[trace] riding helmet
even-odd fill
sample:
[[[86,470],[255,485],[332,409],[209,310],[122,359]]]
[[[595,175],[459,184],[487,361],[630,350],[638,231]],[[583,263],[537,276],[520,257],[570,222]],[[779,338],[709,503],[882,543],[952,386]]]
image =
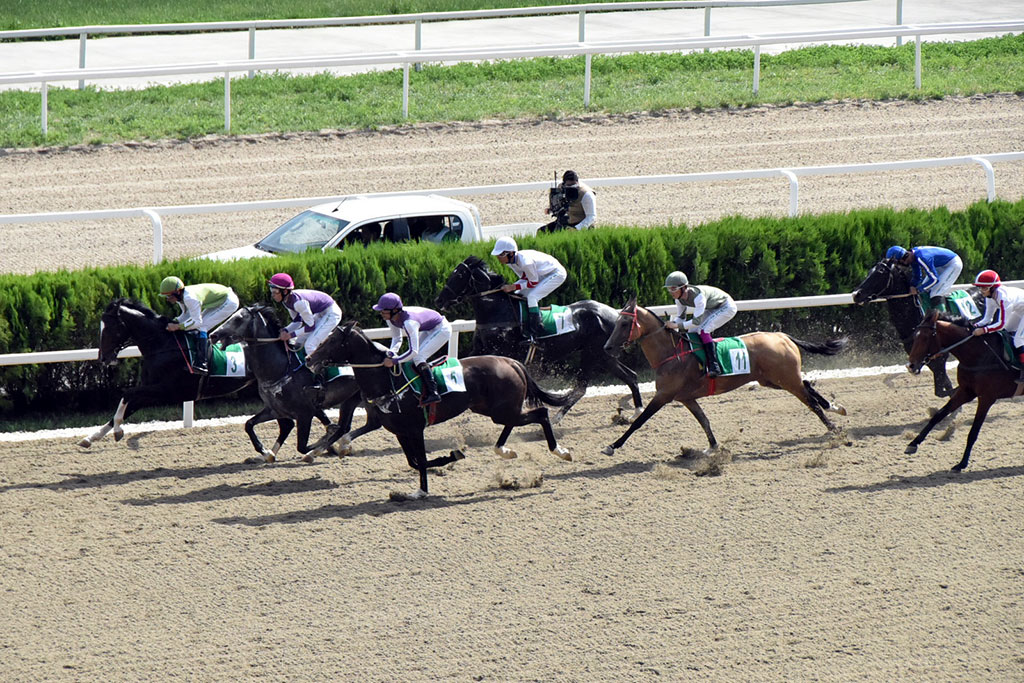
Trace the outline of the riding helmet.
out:
[[[681,287],[689,284],[687,276],[681,271],[672,271],[667,277],[664,285],[666,288],[673,287]]]
[[[381,296],[376,304],[372,308],[377,311],[388,310],[401,309],[403,305],[402,301],[398,294],[389,292]]]
[[[492,256],[496,256],[505,252],[512,252],[519,251],[516,242],[510,237],[501,237],[496,242],[491,254]]]
[[[268,280],[268,284],[272,287],[283,289],[294,289],[295,285],[291,276],[285,273],[276,273]]]
[[[974,285],[978,287],[998,287],[1001,283],[1000,277],[996,271],[988,269],[979,272],[975,279]]]
[[[888,259],[896,259],[901,260],[905,257],[908,252],[904,247],[896,245],[889,247],[886,253],[885,257]]]
[[[185,285],[181,279],[175,276],[167,276],[161,281],[160,288],[160,294],[165,296],[179,291],[184,288]]]

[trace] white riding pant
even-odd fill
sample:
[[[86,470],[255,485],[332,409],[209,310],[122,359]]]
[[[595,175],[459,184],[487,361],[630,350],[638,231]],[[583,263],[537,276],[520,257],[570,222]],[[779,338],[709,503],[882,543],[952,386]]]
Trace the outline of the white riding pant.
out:
[[[528,308],[534,308],[539,306],[540,300],[558,288],[566,280],[566,272],[563,266],[542,277],[535,287],[524,290]]]
[[[426,362],[439,351],[447,347],[452,333],[451,323],[447,319],[442,319],[441,323],[429,330],[420,332],[418,342],[419,351],[408,358],[414,365]]]
[[[202,312],[202,319],[199,325],[193,329],[204,332],[208,332],[214,329],[222,323],[238,309],[239,305],[239,300],[233,290],[229,290],[227,297],[223,303],[216,308]]]
[[[708,313],[704,319],[700,324],[693,328],[693,332],[705,332],[710,335],[718,328],[724,325],[732,319],[738,311],[735,301],[730,298],[728,301],[717,309]]]
[[[956,256],[947,263],[941,270],[936,273],[938,280],[928,291],[928,294],[933,297],[938,296],[947,296],[952,290],[952,288],[962,271],[963,267],[963,263],[960,257]]]
[[[333,303],[330,307],[317,314],[312,330],[307,333],[301,327],[294,340],[294,344],[302,344],[308,358],[322,343],[330,333],[341,321],[342,312],[337,303]]]

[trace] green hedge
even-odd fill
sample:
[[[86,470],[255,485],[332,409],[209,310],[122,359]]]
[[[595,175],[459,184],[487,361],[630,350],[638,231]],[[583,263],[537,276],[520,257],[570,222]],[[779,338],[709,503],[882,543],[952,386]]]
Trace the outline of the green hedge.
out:
[[[883,209],[793,218],[729,218],[691,228],[673,225],[646,229],[613,227],[580,233],[561,233],[520,240],[521,248],[537,248],[557,256],[570,275],[553,300],[565,303],[589,297],[619,307],[635,292],[643,305],[670,304],[662,285],[668,271],[683,269],[693,282],[715,284],[741,299],[850,292],[890,244],[947,246],[961,255],[965,263],[964,280],[983,267],[994,267],[1010,280],[1024,275],[1024,200],[1014,202],[976,203],[963,212]],[[161,312],[174,312],[157,294],[161,278],[174,273],[188,283],[215,281],[232,286],[245,304],[269,299],[265,281],[273,272],[289,271],[299,287],[319,288],[333,294],[347,316],[373,328],[382,325],[370,306],[388,288],[398,292],[408,304],[430,306],[453,267],[469,255],[488,255],[491,244],[405,245],[377,244],[364,249],[226,263],[186,260],[145,267],[123,267],[40,273],[30,276],[0,275],[0,354],[97,347],[100,314],[112,299],[123,296],[137,299]],[[0,368],[0,410],[10,414],[117,402],[117,388],[133,381],[133,362],[109,371],[92,362]],[[726,331],[732,335],[756,329],[782,329],[804,335],[851,333],[870,344],[895,344],[883,306],[845,306],[739,314]],[[448,313],[450,318],[471,318],[469,305]],[[512,275],[492,257],[488,257],[496,271]]]

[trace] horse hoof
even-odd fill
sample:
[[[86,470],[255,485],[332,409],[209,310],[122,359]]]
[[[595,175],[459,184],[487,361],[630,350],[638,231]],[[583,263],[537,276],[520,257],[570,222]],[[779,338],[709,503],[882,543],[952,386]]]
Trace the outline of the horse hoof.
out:
[[[119,429],[117,429],[113,431],[113,435],[115,442],[119,442],[123,438],[124,434],[123,430]]]
[[[565,461],[572,461],[572,457],[570,451],[560,446],[556,446],[555,448],[550,451],[553,455]]]
[[[918,448],[916,445],[911,444],[907,446],[905,450],[905,454],[913,454],[917,452]]]
[[[614,453],[615,449],[613,446],[609,445],[610,446],[606,446],[601,452],[605,455],[608,456],[612,456]]]
[[[309,464],[313,463],[315,458],[312,453],[308,453],[300,458],[300,461]]]
[[[959,463],[951,468],[952,473],[953,472],[958,472],[956,473],[962,472],[964,468],[965,470],[966,465],[962,463]]]
[[[82,448],[91,448],[92,442],[90,438],[87,437],[80,440],[77,445]]]
[[[428,495],[428,493],[422,489],[418,489],[407,497],[411,500],[416,500],[425,499]]]
[[[450,451],[450,457],[456,461],[465,459],[466,457],[465,453],[460,449],[457,449]]]
[[[507,447],[503,446],[496,446],[494,450],[496,454],[505,459],[514,459],[518,457],[515,451]]]
[[[847,411],[844,406],[838,405],[833,405],[833,411],[837,414],[843,416],[847,416]]]

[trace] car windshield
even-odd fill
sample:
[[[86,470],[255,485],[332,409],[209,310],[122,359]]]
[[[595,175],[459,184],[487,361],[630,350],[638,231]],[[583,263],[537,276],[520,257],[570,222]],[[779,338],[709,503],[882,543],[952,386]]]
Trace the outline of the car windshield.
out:
[[[348,221],[307,210],[294,217],[276,229],[256,245],[258,248],[275,253],[285,252],[300,253],[312,248],[320,249],[348,224]]]

